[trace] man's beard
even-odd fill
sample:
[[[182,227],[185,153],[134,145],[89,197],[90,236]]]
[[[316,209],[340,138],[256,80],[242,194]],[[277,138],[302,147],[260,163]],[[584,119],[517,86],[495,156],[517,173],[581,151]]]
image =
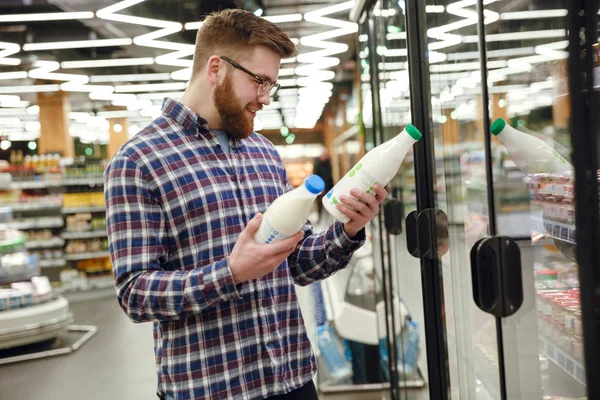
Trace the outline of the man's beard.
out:
[[[227,75],[223,83],[217,86],[214,91],[213,98],[215,106],[221,121],[221,129],[227,132],[233,138],[241,139],[249,137],[253,132],[254,122],[244,115],[245,107],[240,106],[233,90],[231,75]],[[257,106],[255,109],[261,108]]]

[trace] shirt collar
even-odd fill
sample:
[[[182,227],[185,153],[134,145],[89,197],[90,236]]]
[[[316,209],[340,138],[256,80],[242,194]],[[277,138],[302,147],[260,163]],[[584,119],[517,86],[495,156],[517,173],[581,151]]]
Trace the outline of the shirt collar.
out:
[[[162,108],[163,113],[171,117],[182,126],[186,135],[193,135],[197,137],[215,135],[211,131],[206,120],[194,111],[180,102],[170,98],[165,98]],[[234,138],[230,146],[235,149],[242,148],[244,139],[236,139]]]
[[[206,120],[188,107],[176,100],[169,98],[165,98],[162,108],[163,113],[167,115],[173,119],[183,127],[185,134],[198,136],[203,135],[210,135],[210,129]]]

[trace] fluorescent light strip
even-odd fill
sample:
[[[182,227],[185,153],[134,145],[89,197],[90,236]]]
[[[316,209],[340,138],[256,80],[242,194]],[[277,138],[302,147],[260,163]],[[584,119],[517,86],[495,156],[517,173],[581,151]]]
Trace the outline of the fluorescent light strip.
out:
[[[138,110],[130,111],[124,110],[120,110],[118,111],[101,111],[97,113],[97,116],[109,119],[118,118],[140,117],[140,113]]]
[[[171,74],[167,73],[150,73],[148,74],[134,74],[112,75],[96,75],[90,76],[90,82],[95,83],[109,83],[122,82],[145,81],[156,81],[171,80]]]
[[[163,91],[184,90],[186,87],[186,83],[180,82],[176,82],[174,83],[148,84],[130,85],[119,85],[114,87],[115,93],[130,93],[152,91]]]
[[[512,56],[529,55],[535,54],[534,47],[523,47],[521,48],[505,49],[495,50],[491,50],[487,52],[488,58],[497,58],[495,57],[507,58]],[[457,61],[471,59],[479,59],[480,53],[478,52],[466,52],[462,53],[451,53],[447,54],[447,61]]]
[[[0,73],[0,80],[1,80],[24,79],[28,77],[28,73],[25,71],[17,71],[13,72],[8,72]]]
[[[438,72],[452,72],[470,70],[479,70],[482,65],[478,62],[468,62],[466,63],[447,64],[441,65],[432,65],[430,68],[431,72],[437,73]],[[507,63],[505,60],[500,60],[498,61],[491,61],[487,62],[487,66],[489,69],[502,68],[506,67]]]
[[[429,13],[444,13],[445,9],[445,7],[443,6],[427,5],[426,8],[426,12]]]
[[[50,92],[55,92],[60,90],[60,85],[56,84],[49,84],[45,85],[39,85],[17,86],[0,86],[0,94],[11,93],[27,93]]]
[[[165,98],[180,98],[183,96],[184,92],[163,92],[159,93],[146,93],[138,94],[137,97],[140,100],[162,100]]]
[[[0,42],[0,65],[11,65],[15,66],[20,65],[21,61],[20,59],[12,58],[7,58],[8,56],[16,54],[20,51],[20,46],[15,43],[4,42]]]
[[[184,25],[184,29],[187,30],[199,30],[203,24],[203,22],[199,21],[197,22],[193,22],[187,23]]]
[[[124,46],[130,45],[134,42],[128,38],[124,38],[122,39],[109,39],[91,40],[69,41],[56,42],[38,43],[30,43],[23,45],[23,50],[26,51],[51,50],[80,48],[97,47]]]
[[[516,40],[530,40],[535,39],[558,38],[562,38],[566,37],[566,30],[562,29],[555,29],[553,30],[543,30],[523,32],[506,33],[496,34],[490,34],[485,36],[486,42],[492,42]],[[477,35],[469,35],[462,38],[462,43],[478,43],[479,40]]]
[[[500,19],[505,20],[513,20],[536,19],[551,18],[564,17],[568,15],[568,10],[564,9],[558,9],[554,10],[535,10],[529,11],[509,12],[500,14]]]
[[[73,20],[90,19],[94,17],[94,12],[61,12],[59,13],[42,13],[22,14],[18,14],[0,15],[0,22],[24,22],[45,21],[68,20]]]
[[[262,18],[275,24],[279,23],[294,22],[301,21],[303,17],[302,16],[301,14],[286,14],[284,15],[266,16]]]
[[[121,66],[149,65],[154,64],[154,59],[150,57],[144,58],[115,59],[99,60],[77,61],[67,61],[61,63],[61,67],[65,69],[86,68],[112,67]]]

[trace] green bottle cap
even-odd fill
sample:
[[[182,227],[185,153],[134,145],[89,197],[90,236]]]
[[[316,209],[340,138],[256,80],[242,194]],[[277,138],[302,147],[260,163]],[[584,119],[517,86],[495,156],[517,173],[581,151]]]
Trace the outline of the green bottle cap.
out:
[[[414,125],[410,124],[408,124],[405,128],[406,132],[415,140],[417,141],[421,139],[422,138],[422,134],[421,133]]]
[[[498,118],[497,120],[492,123],[490,130],[491,128],[491,133],[496,136],[502,132],[506,125],[506,123],[502,118]]]

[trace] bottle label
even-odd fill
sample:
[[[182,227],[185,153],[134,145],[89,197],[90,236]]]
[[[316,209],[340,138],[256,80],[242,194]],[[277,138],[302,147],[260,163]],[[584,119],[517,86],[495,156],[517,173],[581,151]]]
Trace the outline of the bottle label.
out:
[[[259,228],[255,235],[255,241],[260,244],[268,244],[277,241],[283,240],[290,237],[292,235],[287,235],[275,229],[268,218],[263,217],[263,219]]]
[[[368,194],[374,194],[374,186],[379,183],[376,178],[364,169],[362,163],[357,163],[338,184],[327,193],[326,197],[333,206],[337,206],[340,202],[339,198],[343,195],[350,196],[350,190],[355,188],[357,189],[361,189]]]

